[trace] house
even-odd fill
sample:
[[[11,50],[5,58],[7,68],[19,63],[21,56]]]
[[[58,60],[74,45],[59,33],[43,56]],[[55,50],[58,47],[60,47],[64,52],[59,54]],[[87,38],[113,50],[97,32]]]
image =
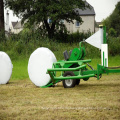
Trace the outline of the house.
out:
[[[87,8],[84,10],[77,8],[75,10],[80,16],[82,18],[83,22],[81,25],[78,21],[74,20],[73,23],[68,23],[67,21],[63,20],[62,21],[63,25],[64,23],[66,27],[69,32],[72,33],[79,31],[80,32],[86,32],[91,31],[89,32],[94,33],[95,31],[95,12],[93,7],[87,2],[86,1],[86,5],[89,5],[90,7],[91,8]],[[21,21],[20,21],[16,23],[14,22],[12,22],[11,32],[15,34],[19,33],[23,28],[23,24],[22,26]],[[53,21],[49,19],[48,18],[48,23],[50,23]]]
[[[6,21],[4,21],[5,29],[5,34],[8,38],[9,34],[9,29],[10,31],[9,26],[9,10],[7,10],[6,15]]]
[[[89,8],[87,8],[84,10],[77,8],[75,11],[79,14],[83,21],[83,22],[81,25],[78,21],[74,20],[74,22],[73,20],[74,24],[72,23],[67,23],[69,22],[64,21],[65,26],[66,26],[68,31],[71,33],[77,32],[77,31],[81,32],[85,32],[90,31],[91,32],[95,32],[95,12],[93,7],[87,2],[85,3],[91,7]]]
[[[21,31],[23,30],[23,25],[20,20],[14,27],[15,31],[15,34],[17,34]]]
[[[20,20],[18,23],[18,21],[16,22],[11,22],[10,28],[10,32],[16,34],[17,34],[21,31],[23,30],[23,26]]]
[[[15,32],[14,28],[15,26],[18,22],[19,21],[15,22],[11,22],[10,27],[10,32],[13,33]]]

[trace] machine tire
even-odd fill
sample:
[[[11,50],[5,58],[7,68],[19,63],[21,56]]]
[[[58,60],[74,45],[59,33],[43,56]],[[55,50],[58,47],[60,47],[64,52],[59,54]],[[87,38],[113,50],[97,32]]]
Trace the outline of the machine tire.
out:
[[[76,79],[69,79],[67,80],[68,79],[62,81],[63,83],[64,88],[71,88],[75,87],[76,83]],[[75,76],[73,72],[71,71],[66,71],[64,74],[64,76]]]
[[[76,85],[79,85],[80,83],[80,79],[76,79]]]

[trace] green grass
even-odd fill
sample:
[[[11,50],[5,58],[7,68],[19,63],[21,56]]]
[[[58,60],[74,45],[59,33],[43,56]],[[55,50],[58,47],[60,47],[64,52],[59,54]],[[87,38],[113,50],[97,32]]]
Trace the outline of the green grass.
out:
[[[29,57],[28,59],[24,59],[20,58],[22,59],[14,60],[12,62],[13,66],[13,70],[11,80],[19,80],[28,79],[29,78],[27,69]],[[120,56],[111,57],[110,55],[109,60],[109,64],[108,62],[109,66],[120,66]],[[95,58],[97,59],[93,58],[91,63],[88,63],[95,69],[97,69],[97,64],[101,64],[101,58]],[[86,59],[88,59],[87,57]]]
[[[28,59],[21,59],[17,60],[13,61],[15,60],[12,61],[13,66],[13,70],[11,79],[14,80],[19,80],[28,79],[29,78],[27,69],[28,63]]]
[[[37,87],[31,82],[29,78],[27,69],[29,56],[36,48],[41,47],[46,47],[53,51],[57,59],[57,60],[64,60],[63,53],[66,49],[68,51],[74,48],[79,47],[78,42],[70,44],[68,43],[63,43],[53,42],[47,39],[40,39],[36,37],[31,37],[31,32],[29,37],[27,34],[20,36],[14,36],[9,40],[0,43],[0,51],[6,52],[10,57],[12,61],[13,65],[13,70],[12,74],[11,79],[8,84],[4,85],[0,85],[0,120],[20,120],[18,119],[25,120],[114,120],[120,120],[120,73],[116,74],[104,75],[99,81],[95,78],[90,78],[87,82],[82,80],[81,81],[80,85],[74,88],[70,89],[64,89],[64,88],[61,82],[54,88],[53,87],[47,88],[41,88]],[[92,62],[89,64],[95,69],[97,69],[97,64],[101,64],[100,51],[96,48],[87,44],[86,51],[87,55],[86,59],[92,59]],[[114,55],[119,55],[119,38],[113,38],[113,40],[110,39],[109,55]],[[113,57],[109,56],[109,66],[120,66],[120,56],[115,56]]]
[[[21,58],[16,60],[12,60],[13,66],[13,71],[11,79],[8,84],[4,85],[0,85],[0,120],[14,120],[18,119],[27,120],[61,120],[94,120],[92,119],[99,120],[107,120],[111,119],[118,120],[120,119],[120,74],[116,74],[104,75],[99,81],[95,78],[90,78],[87,82],[82,80],[79,86],[75,86],[75,88],[67,89],[64,88],[61,82],[54,88],[50,87],[51,88],[40,88],[35,86],[29,79],[27,69],[28,61],[29,57],[28,59],[23,59]],[[117,56],[113,57],[109,57],[109,65],[112,66],[120,66],[120,56]],[[97,65],[98,64],[102,63],[100,58],[94,58],[90,64],[96,69]]]
[[[116,66],[120,66],[120,56],[116,56],[112,57],[114,56],[109,56],[108,59],[108,66],[111,67]],[[93,58],[90,64],[91,66],[92,64],[93,68],[97,69],[97,64],[101,64],[101,58]]]

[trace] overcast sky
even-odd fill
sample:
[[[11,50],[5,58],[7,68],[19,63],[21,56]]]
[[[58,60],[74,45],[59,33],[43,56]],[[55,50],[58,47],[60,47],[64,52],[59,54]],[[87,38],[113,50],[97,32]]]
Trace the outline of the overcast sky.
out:
[[[95,20],[98,22],[100,22],[111,14],[115,8],[115,6],[120,0],[86,0],[87,2],[91,4],[94,8],[96,15]]]
[[[96,14],[95,19],[98,23],[99,22],[101,21],[111,14],[115,8],[115,6],[117,3],[118,2],[120,1],[120,0],[86,0],[87,2],[91,4],[94,8]],[[18,21],[21,19],[19,19],[15,16],[14,16],[12,11],[9,10],[10,20],[9,21],[11,24],[11,21]],[[6,9],[5,11],[5,17],[6,15]]]

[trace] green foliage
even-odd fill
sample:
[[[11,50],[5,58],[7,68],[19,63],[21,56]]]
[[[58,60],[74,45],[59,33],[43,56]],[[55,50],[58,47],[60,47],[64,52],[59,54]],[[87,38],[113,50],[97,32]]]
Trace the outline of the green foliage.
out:
[[[3,29],[1,32],[0,30],[0,42],[5,41],[6,41],[5,33]]]
[[[63,24],[59,21],[64,20],[66,20],[68,22],[73,22],[73,20],[78,20],[76,21],[82,22],[82,20],[78,13],[76,8],[79,8],[84,10],[87,6],[88,7],[90,6],[87,4],[82,0],[47,0],[4,0],[6,1],[5,5],[14,11],[15,14],[21,17],[23,17],[23,21],[26,20],[27,24],[30,27],[35,25],[33,24],[38,24],[42,23],[40,27],[40,30],[46,30],[46,33],[48,33],[48,37],[50,38],[53,37],[53,36],[57,29],[63,27]],[[52,21],[49,25],[48,21],[48,18],[52,20]]]
[[[104,20],[103,19],[103,23],[106,27],[107,25],[107,32],[111,31],[109,32],[113,34],[110,34],[111,35],[114,37],[114,35],[119,36],[120,34],[120,2],[118,2],[116,6],[116,7],[111,15]],[[111,29],[111,30],[110,31],[110,29]],[[115,33],[113,33],[113,32],[114,32]]]
[[[85,43],[85,46],[86,50],[85,48],[86,52],[86,57],[90,59],[95,58],[100,58],[101,56],[101,51],[97,48],[87,43]]]
[[[72,34],[62,33],[56,34],[53,40],[47,38],[42,36],[39,34],[39,30],[35,31],[36,32],[27,29],[16,35],[11,35],[8,40],[4,41],[1,42],[0,47],[0,51],[4,51],[8,53],[11,58],[11,59],[15,60],[21,58],[28,58],[33,51],[39,47],[46,47],[53,51],[59,60],[60,59],[64,59],[63,56],[63,50],[64,52],[67,48],[68,51],[76,47],[79,47],[79,42],[86,38],[90,36],[91,33],[90,32],[86,33],[81,33],[77,32]]]
[[[89,31],[85,33],[86,32],[81,32],[77,31],[77,32],[69,34],[66,32],[64,33],[60,32],[56,34],[55,33],[54,39],[58,41],[58,42],[67,43],[68,43],[68,42],[72,44],[72,43],[84,41],[82,40],[86,39],[91,36],[92,33]]]
[[[4,52],[8,53],[8,54],[12,60],[16,60],[19,59],[24,58],[28,59],[32,52],[39,47],[46,47],[53,51],[55,55],[58,60],[64,59],[63,57],[63,53],[65,50],[69,51],[77,47],[79,47],[79,42],[86,38],[90,36],[91,33],[90,32],[86,33],[81,33],[77,32],[72,34],[66,34],[66,36],[58,35],[59,39],[55,40],[57,39],[52,40],[45,37],[43,37],[40,35],[38,30],[35,32],[28,30],[24,30],[26,31],[22,31],[20,34],[14,35],[12,35],[8,38],[4,38],[7,40],[5,41],[1,41],[0,44],[0,51],[4,51]],[[119,45],[120,47],[120,37],[110,37],[110,35],[107,39],[108,44],[109,48],[109,55],[115,56],[116,55],[120,55],[120,50]],[[100,50],[96,48],[86,43],[85,42],[86,52],[86,57],[89,58],[99,58],[101,55]],[[1,39],[3,37],[1,36],[0,36]]]
[[[120,55],[120,37],[115,38],[117,37],[111,37],[110,35],[107,39],[108,44],[109,54],[113,56],[118,55]]]
[[[110,36],[116,37],[117,35],[117,33],[114,28],[110,28],[108,33],[109,33]]]

